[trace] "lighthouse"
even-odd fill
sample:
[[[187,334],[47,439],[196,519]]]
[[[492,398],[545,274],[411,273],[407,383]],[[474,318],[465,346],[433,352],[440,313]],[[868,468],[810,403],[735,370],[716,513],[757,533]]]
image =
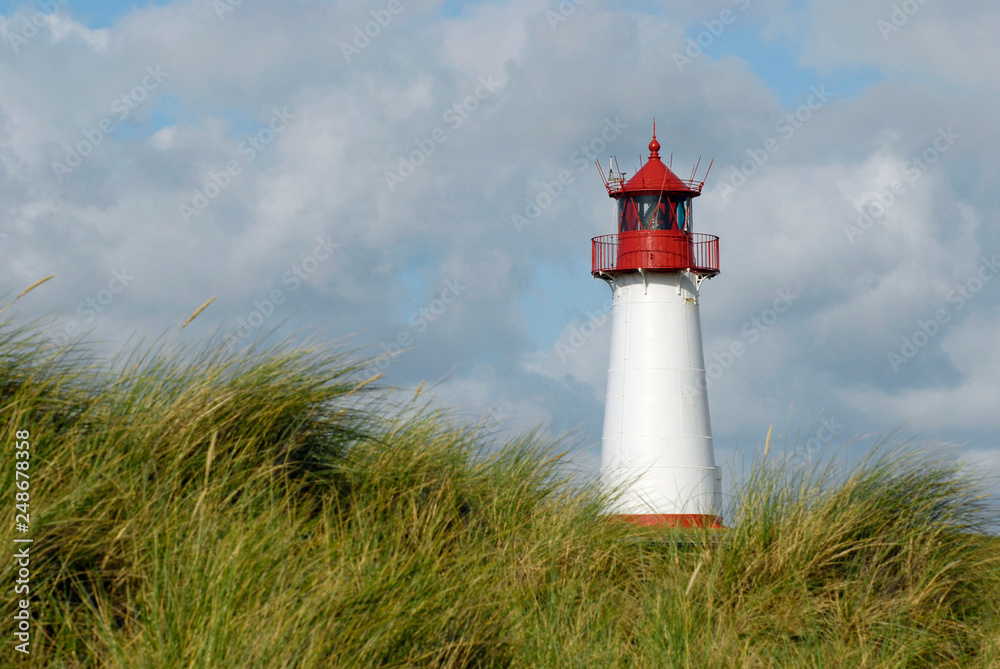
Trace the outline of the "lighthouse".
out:
[[[721,471],[714,458],[698,304],[703,281],[719,273],[718,236],[693,232],[692,200],[700,195],[704,180],[696,181],[697,164],[689,180],[681,180],[661,159],[654,125],[648,160],[627,182],[614,160],[607,173],[599,166],[609,196],[615,200],[615,233],[592,238],[592,276],[605,280],[613,292],[610,353],[602,443],[601,480],[617,494],[609,515],[641,525],[666,525],[678,527],[721,527]]]

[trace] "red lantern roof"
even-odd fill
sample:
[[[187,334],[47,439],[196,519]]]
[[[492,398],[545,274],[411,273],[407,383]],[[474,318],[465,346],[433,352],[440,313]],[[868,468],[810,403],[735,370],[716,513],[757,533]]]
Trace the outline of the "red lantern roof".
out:
[[[621,178],[615,178],[612,174],[610,179],[606,179],[606,183],[609,194],[612,198],[617,198],[625,194],[648,193],[685,193],[692,197],[700,195],[704,181],[683,180],[678,177],[661,160],[659,154],[660,145],[656,138],[654,124],[653,137],[649,145],[650,155],[648,160],[636,174],[626,182]]]

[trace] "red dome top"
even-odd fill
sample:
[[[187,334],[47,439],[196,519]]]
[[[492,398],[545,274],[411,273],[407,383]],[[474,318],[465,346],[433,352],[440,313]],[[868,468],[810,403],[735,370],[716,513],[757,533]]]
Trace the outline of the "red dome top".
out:
[[[681,180],[662,162],[659,156],[660,145],[656,138],[654,127],[653,137],[649,145],[650,155],[648,161],[637,173],[615,192],[611,193],[612,197],[617,197],[623,194],[643,192],[658,192],[687,193],[693,196],[700,195],[701,183]]]

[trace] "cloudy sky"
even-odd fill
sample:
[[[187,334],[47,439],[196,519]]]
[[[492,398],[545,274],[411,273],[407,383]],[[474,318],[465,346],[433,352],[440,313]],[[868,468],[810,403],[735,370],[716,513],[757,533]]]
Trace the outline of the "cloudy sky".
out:
[[[88,0],[0,2],[0,286],[8,300],[40,277],[57,276],[16,303],[22,317],[49,315],[55,342],[78,336],[120,344],[132,334],[195,339],[217,329],[237,346],[269,332],[311,331],[374,355],[406,347],[402,356],[379,362],[388,383],[412,388],[424,380],[444,400],[474,416],[488,412],[515,429],[544,421],[555,432],[576,431],[578,463],[594,467],[600,438],[608,348],[607,285],[590,277],[590,237],[612,232],[612,208],[593,161],[614,154],[629,174],[646,155],[654,116],[663,153],[685,179],[696,162],[715,162],[695,209],[695,228],[721,237],[722,274],[703,285],[700,303],[717,455],[724,462],[760,445],[770,425],[800,444],[845,443],[908,423],[910,431],[961,444],[967,457],[985,467],[1000,466],[1000,236],[998,232],[1000,7],[995,2],[926,0],[695,0],[670,3],[524,0],[486,2],[191,0],[141,3]],[[211,296],[218,298],[181,334],[178,325]]]

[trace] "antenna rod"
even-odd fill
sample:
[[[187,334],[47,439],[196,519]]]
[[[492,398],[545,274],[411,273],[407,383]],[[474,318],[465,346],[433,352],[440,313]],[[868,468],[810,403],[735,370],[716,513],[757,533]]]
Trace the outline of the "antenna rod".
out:
[[[699,158],[697,162],[692,171],[691,176],[689,180],[693,182],[698,168],[700,166],[701,156],[699,156]]]
[[[714,163],[714,158],[713,158],[710,163],[710,164],[702,181],[703,184],[706,181],[709,174]]]
[[[599,174],[601,177],[605,185],[607,190],[611,191],[611,186],[609,180],[610,177],[605,177],[602,167],[600,164],[599,159],[595,159],[595,165],[598,169]]]

